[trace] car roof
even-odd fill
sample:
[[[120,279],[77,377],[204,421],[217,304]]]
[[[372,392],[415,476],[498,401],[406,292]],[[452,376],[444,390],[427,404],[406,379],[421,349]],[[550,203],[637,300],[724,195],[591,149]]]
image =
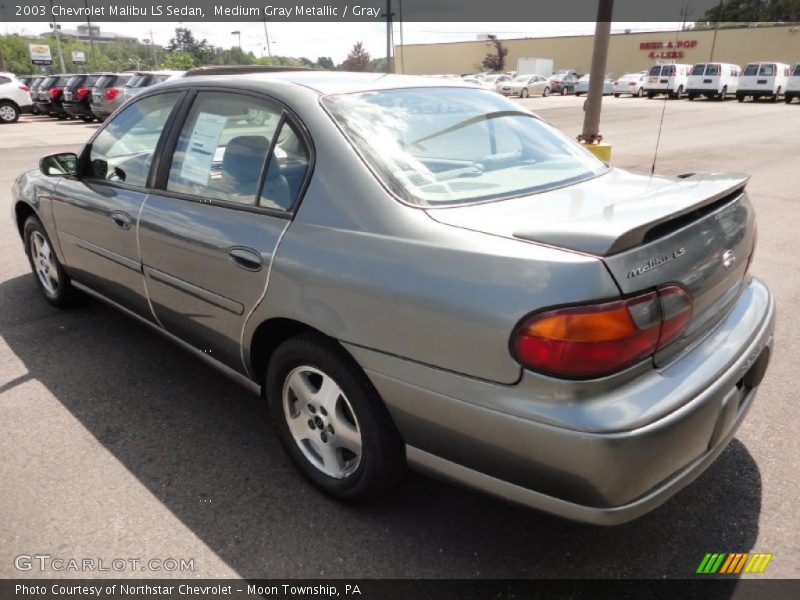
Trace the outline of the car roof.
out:
[[[201,85],[210,81],[228,83],[244,82],[253,83],[271,83],[280,82],[309,89],[321,95],[340,93],[350,93],[399,88],[415,88],[458,87],[472,89],[475,88],[458,79],[448,80],[419,76],[378,73],[366,73],[319,71],[308,71],[304,70],[267,73],[252,73],[246,74],[201,76],[179,79],[179,83],[171,82],[175,85]]]

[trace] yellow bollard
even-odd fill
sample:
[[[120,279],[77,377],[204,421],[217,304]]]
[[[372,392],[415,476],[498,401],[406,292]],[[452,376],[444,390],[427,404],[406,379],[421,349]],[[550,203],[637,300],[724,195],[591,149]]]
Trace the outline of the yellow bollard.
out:
[[[609,144],[600,142],[602,143],[590,144],[582,144],[584,148],[585,148],[591,152],[600,159],[607,163],[610,163],[611,157],[611,152],[612,146]]]

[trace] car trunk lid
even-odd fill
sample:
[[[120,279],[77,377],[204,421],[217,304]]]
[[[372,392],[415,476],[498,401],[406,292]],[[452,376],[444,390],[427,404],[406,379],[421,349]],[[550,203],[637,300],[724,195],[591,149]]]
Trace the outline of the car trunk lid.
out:
[[[656,354],[655,365],[661,366],[711,329],[730,309],[741,291],[753,244],[754,213],[744,191],[747,177],[740,175],[692,175],[682,178],[648,177],[612,169],[608,174],[580,184],[537,195],[469,206],[427,210],[430,216],[440,222],[497,235],[554,246],[602,258],[624,296],[666,285],[679,284],[692,296],[693,315],[691,322],[680,338]]]

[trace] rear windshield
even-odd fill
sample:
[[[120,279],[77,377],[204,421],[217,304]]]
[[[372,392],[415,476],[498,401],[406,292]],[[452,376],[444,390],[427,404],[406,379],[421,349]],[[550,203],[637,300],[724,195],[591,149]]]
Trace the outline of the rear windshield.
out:
[[[698,64],[693,67],[690,74],[695,76],[704,74],[706,65],[702,64]]]
[[[149,76],[146,74],[134,74],[127,83],[125,87],[133,88],[144,87]]]
[[[748,64],[745,68],[743,74],[746,76],[754,76],[758,74],[758,69],[759,65],[757,64]]]
[[[83,87],[90,88],[88,87],[92,87],[97,84],[96,83],[98,79],[98,76],[93,76],[91,75],[86,77],[86,79],[83,84]]]
[[[667,65],[662,67],[661,75],[664,76],[671,76],[675,74],[675,67],[671,65]]]
[[[715,64],[711,64],[706,66],[705,75],[712,76],[718,76],[720,73],[720,65]]]
[[[367,163],[390,190],[406,202],[424,206],[459,204],[530,194],[592,178],[606,171],[608,167],[569,138],[502,96],[487,90],[464,88],[408,88],[326,96],[322,103]]]
[[[58,79],[58,77],[48,77],[42,82],[41,87],[45,88],[50,87],[55,84]]]
[[[86,76],[80,75],[70,77],[67,81],[66,86],[72,88],[81,85],[85,77]]]
[[[759,76],[772,76],[776,75],[776,65],[772,64],[762,64],[758,72]]]
[[[651,76],[656,76],[660,75],[661,71],[661,67],[659,66],[652,66],[649,72],[650,77]]]
[[[792,74],[794,76],[800,76],[800,64],[799,64],[795,66],[793,71]]]
[[[109,87],[113,86],[117,76],[113,75],[104,75],[99,78],[95,84],[96,87]]]

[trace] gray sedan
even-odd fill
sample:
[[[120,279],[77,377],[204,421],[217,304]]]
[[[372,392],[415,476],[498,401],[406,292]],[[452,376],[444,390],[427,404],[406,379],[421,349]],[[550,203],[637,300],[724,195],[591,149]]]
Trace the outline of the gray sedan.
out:
[[[623,523],[653,509],[704,471],[727,445],[752,404],[769,362],[775,309],[769,289],[748,273],[755,246],[755,215],[741,175],[649,176],[610,167],[519,105],[488,90],[430,78],[306,71],[177,79],[140,92],[99,129],[79,155],[64,153],[42,158],[40,169],[19,175],[13,188],[12,211],[41,295],[55,307],[67,307],[86,294],[105,300],[225,370],[260,385],[278,435],[295,465],[317,487],[340,500],[364,499],[388,491],[407,466],[569,518],[601,524]]]

